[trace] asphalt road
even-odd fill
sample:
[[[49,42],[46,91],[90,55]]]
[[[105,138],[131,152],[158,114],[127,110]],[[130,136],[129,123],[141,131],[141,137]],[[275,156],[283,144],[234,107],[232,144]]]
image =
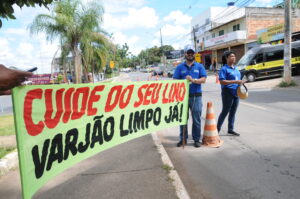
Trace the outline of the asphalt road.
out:
[[[220,138],[225,141],[221,148],[208,148],[202,147],[197,149],[192,146],[192,141],[184,149],[175,147],[178,140],[178,129],[174,128],[159,132],[160,137],[165,148],[181,178],[191,198],[234,199],[280,199],[285,198],[294,199],[299,198],[300,192],[300,136],[299,138],[300,127],[299,123],[300,117],[300,89],[275,89],[261,88],[257,87],[249,90],[249,98],[241,101],[236,118],[236,131],[240,133],[241,137],[235,137],[227,135],[227,122],[224,123],[222,129]],[[206,105],[208,101],[213,101],[214,109],[217,118],[221,110],[221,105],[220,86],[216,84],[213,78],[210,78],[208,82],[203,86],[204,90],[203,102],[202,127],[203,128],[206,110]],[[258,84],[264,85],[263,81]]]
[[[11,96],[0,96],[0,115],[11,114],[12,114],[13,110],[12,109],[12,103]]]

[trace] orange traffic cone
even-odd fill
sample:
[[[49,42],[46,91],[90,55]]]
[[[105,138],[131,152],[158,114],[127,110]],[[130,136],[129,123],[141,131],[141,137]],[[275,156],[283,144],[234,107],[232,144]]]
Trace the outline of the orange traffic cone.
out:
[[[202,142],[203,146],[213,147],[217,148],[221,146],[222,145],[224,141],[220,140],[220,138],[218,134],[215,118],[215,116],[212,105],[212,102],[208,102],[207,105],[206,119],[205,122],[204,130]]]
[[[220,83],[219,78],[219,76],[216,72],[216,83],[219,84]]]

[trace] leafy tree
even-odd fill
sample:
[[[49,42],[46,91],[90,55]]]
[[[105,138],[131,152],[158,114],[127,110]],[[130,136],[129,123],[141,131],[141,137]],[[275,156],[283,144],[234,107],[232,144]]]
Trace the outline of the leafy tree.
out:
[[[119,64],[119,68],[125,68],[130,67],[128,62],[129,58],[128,59],[129,51],[129,47],[126,42],[125,44],[120,47],[119,45],[116,45],[115,59],[118,63]]]
[[[80,84],[82,75],[82,58],[87,73],[88,72],[87,65],[96,60],[92,59],[92,58],[96,52],[102,58],[105,53],[104,49],[105,47],[106,39],[100,26],[103,20],[102,18],[104,10],[102,5],[95,1],[90,3],[85,6],[78,0],[62,0],[55,3],[54,9],[51,14],[52,15],[41,14],[36,17],[30,26],[30,30],[32,34],[34,33],[45,32],[48,40],[52,41],[55,38],[59,38],[65,51],[70,51],[74,59],[75,73],[75,82]]]
[[[15,19],[13,5],[15,4],[21,8],[25,5],[25,6],[30,7],[35,7],[36,3],[37,4],[41,7],[42,6],[48,7],[46,6],[50,4],[54,1],[52,0],[1,0],[0,5],[0,17],[2,18],[11,19]],[[2,22],[0,18],[0,29],[2,26]]]

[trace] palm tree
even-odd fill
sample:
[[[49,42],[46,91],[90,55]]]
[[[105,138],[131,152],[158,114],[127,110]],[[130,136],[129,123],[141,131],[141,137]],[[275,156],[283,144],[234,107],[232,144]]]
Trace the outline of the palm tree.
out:
[[[103,50],[106,45],[106,38],[103,31],[101,30],[100,25],[103,21],[103,17],[104,10],[102,5],[95,1],[90,3],[85,6],[78,0],[61,0],[54,4],[54,8],[51,15],[41,14],[36,16],[30,27],[31,34],[41,32],[45,32],[47,36],[47,40],[51,41],[55,38],[59,38],[64,49],[62,51],[66,56],[68,51],[71,53],[74,59],[75,73],[75,82],[80,84],[82,75],[82,55],[91,54],[90,52],[84,52],[81,50],[87,50],[92,51],[89,46],[95,41],[97,43],[102,45]],[[86,72],[87,70],[87,64],[86,66]]]
[[[91,38],[88,39],[90,40],[83,40],[80,47],[82,54],[82,59],[84,68],[86,72],[85,74],[87,77],[87,73],[90,72],[94,73],[95,70],[98,71],[106,65],[106,63],[108,52],[107,48],[112,48],[108,45],[111,45],[108,39],[109,38],[103,37],[103,34],[96,32],[95,32],[91,34]]]

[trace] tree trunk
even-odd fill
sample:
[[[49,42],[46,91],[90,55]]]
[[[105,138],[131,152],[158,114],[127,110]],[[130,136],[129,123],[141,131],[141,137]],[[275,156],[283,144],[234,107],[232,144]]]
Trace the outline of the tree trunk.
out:
[[[74,47],[72,51],[73,56],[74,58],[75,74],[75,82],[76,84],[81,83],[82,71],[81,56],[79,50],[78,51],[77,47]]]

